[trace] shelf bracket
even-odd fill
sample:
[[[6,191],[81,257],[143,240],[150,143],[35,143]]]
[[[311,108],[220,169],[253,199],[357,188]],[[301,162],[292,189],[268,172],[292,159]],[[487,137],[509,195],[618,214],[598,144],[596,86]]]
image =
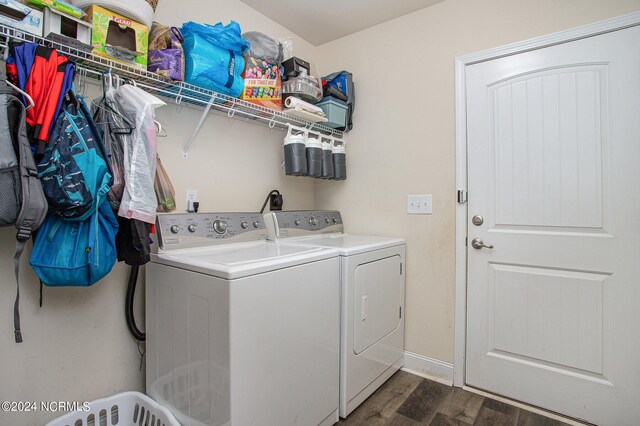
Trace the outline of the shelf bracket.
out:
[[[211,107],[215,100],[217,95],[213,93],[207,104],[206,108],[204,110],[199,120],[190,137],[185,145],[183,149],[183,157],[186,158],[188,157],[188,152],[191,146],[195,140],[203,124],[206,119]]]

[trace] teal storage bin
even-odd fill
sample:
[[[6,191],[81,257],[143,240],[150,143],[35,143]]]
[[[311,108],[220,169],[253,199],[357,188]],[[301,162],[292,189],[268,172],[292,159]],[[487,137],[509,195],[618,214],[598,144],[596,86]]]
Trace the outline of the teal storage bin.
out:
[[[321,124],[334,128],[341,128],[345,126],[348,108],[346,103],[336,98],[329,96],[327,96],[315,105],[320,107],[328,118],[328,122]]]

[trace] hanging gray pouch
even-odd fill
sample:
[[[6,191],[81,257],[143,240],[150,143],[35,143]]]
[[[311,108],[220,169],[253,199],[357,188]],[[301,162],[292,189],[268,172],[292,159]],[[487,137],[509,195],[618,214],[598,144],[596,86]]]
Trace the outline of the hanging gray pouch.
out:
[[[345,180],[347,176],[346,167],[346,159],[345,146],[344,141],[340,141],[340,145],[334,145],[332,152],[333,157],[334,173],[334,180]]]
[[[307,175],[307,162],[305,142],[303,134],[293,135],[291,132],[291,127],[284,139],[285,174],[288,175],[299,176],[303,176]]]
[[[328,140],[325,138],[322,143],[322,170],[321,177],[324,179],[333,179],[334,175],[334,169],[332,149],[332,139]]]
[[[306,141],[307,170],[307,175],[311,177],[321,177],[322,173],[322,145],[318,137],[312,137],[312,134],[309,134]]]

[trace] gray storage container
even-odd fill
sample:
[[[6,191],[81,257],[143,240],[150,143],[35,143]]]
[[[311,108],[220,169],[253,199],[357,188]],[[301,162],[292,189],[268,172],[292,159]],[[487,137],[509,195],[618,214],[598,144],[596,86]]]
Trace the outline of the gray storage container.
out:
[[[324,179],[333,179],[334,175],[334,170],[332,148],[332,142],[325,140],[322,143],[322,172],[321,177]]]
[[[346,157],[345,146],[343,140],[339,146],[334,144],[332,152],[333,157],[334,175],[334,180],[345,180],[347,176],[346,165]]]
[[[307,161],[305,139],[302,134],[295,135],[291,134],[291,130],[290,128],[284,139],[285,174],[288,175],[299,176],[303,176],[307,175]]]
[[[310,134],[307,136],[306,145],[307,169],[307,175],[311,177],[321,177],[322,173],[322,145],[319,138]]]
[[[324,125],[334,128],[340,128],[345,126],[347,116],[348,108],[346,103],[330,96],[324,98],[315,105],[322,109],[328,120]]]

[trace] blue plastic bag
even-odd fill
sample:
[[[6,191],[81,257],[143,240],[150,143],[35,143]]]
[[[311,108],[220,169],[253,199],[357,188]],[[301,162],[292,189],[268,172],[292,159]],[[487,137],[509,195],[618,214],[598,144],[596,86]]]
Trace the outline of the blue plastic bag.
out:
[[[201,24],[190,22],[183,24],[181,31],[184,38],[183,48],[185,53],[185,82],[204,87],[234,97],[240,96],[244,87],[244,82],[241,77],[245,63],[242,53],[249,48],[249,43],[241,35],[241,30],[238,22],[232,21],[224,27],[221,22],[215,25]]]

